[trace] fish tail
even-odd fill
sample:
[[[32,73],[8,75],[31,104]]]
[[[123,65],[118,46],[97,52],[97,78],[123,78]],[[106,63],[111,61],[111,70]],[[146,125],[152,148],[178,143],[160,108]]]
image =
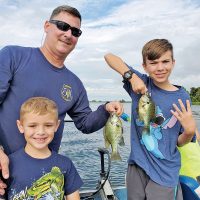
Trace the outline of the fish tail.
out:
[[[121,161],[122,160],[120,155],[119,152],[112,152],[111,156],[111,160],[120,160]]]

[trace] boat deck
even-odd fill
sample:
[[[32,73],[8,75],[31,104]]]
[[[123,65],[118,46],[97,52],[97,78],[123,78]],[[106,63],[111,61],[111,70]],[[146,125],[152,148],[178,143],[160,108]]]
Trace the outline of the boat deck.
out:
[[[125,187],[118,187],[120,188],[115,188],[114,191],[115,196],[117,196],[114,198],[121,200],[127,200],[127,191]],[[88,196],[93,192],[89,191],[91,192],[87,192],[83,191],[85,192],[80,192],[81,198],[81,199],[94,200],[103,200],[101,196],[101,192],[97,193],[96,195],[89,198],[85,198],[83,197]],[[107,196],[108,199],[113,199],[113,197],[109,196],[111,197]]]

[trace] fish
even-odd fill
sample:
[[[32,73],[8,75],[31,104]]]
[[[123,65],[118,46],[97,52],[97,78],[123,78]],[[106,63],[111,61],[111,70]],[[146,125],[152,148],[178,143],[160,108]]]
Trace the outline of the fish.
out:
[[[64,185],[64,176],[59,168],[55,166],[56,167],[52,167],[51,172],[47,173],[34,182],[31,187],[27,189],[27,198],[22,198],[25,199],[32,199],[36,200],[43,199],[63,199],[64,195],[63,187]],[[45,196],[50,198],[41,198]],[[15,198],[18,199],[20,198]],[[21,197],[20,199],[22,199]]]
[[[122,123],[120,119],[115,112],[114,112],[110,114],[110,116],[107,121],[104,127],[103,134],[104,134],[105,146],[107,149],[111,146],[112,151],[111,156],[111,160],[122,160],[122,159],[118,151],[118,145],[123,146],[125,145],[124,141],[123,132],[123,128]]]
[[[139,121],[141,121],[145,124],[144,125],[142,132],[143,134],[145,133],[149,134],[150,132],[150,122],[154,122],[152,121],[156,119],[156,108],[155,104],[152,100],[151,97],[147,91],[146,93],[141,96],[138,103],[138,109]]]

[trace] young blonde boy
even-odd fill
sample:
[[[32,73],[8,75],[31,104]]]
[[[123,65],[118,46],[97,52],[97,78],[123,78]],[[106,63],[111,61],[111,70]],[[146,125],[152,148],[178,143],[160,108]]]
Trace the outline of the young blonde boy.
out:
[[[53,199],[80,200],[79,189],[83,183],[75,167],[70,159],[53,151],[48,147],[49,143],[53,140],[54,134],[57,130],[60,122],[58,118],[58,110],[56,105],[53,101],[43,97],[33,97],[24,102],[21,107],[20,114],[20,118],[17,122],[18,129],[27,142],[24,148],[20,149],[9,156],[10,162],[10,171],[11,173],[9,181],[7,193],[8,199]]]
[[[123,76],[124,82],[124,87],[132,99],[131,145],[131,151],[128,162],[127,180],[128,200],[182,200],[183,198],[179,182],[180,156],[177,146],[181,146],[189,142],[192,138],[195,132],[196,126],[192,113],[190,105],[190,97],[183,87],[170,83],[169,77],[174,67],[175,62],[173,54],[173,46],[167,39],[153,39],[145,44],[142,51],[143,61],[143,68],[148,75],[141,73],[124,63],[122,59],[112,54],[105,55],[105,59],[109,66]],[[144,123],[141,122],[137,111],[139,99],[141,98],[141,94],[144,94],[148,91],[155,105],[155,117],[150,122],[149,133],[144,133]],[[148,102],[147,100],[144,106],[148,106]]]

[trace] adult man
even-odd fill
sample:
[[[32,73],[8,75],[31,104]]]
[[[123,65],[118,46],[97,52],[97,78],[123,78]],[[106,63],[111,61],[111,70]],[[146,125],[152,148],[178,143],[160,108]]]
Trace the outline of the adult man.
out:
[[[15,151],[24,145],[25,141],[23,137],[19,135],[16,125],[16,120],[19,116],[19,108],[24,101],[33,96],[43,96],[53,100],[58,104],[59,116],[61,123],[53,141],[50,145],[51,149],[58,151],[61,141],[64,124],[64,120],[66,113],[72,118],[77,128],[85,133],[93,132],[103,127],[107,120],[110,112],[116,111],[119,116],[122,112],[122,105],[118,102],[112,102],[105,105],[101,105],[96,111],[92,112],[90,108],[86,92],[84,86],[77,76],[70,71],[64,66],[64,62],[69,53],[74,49],[78,41],[78,38],[82,33],[80,29],[81,23],[81,16],[77,9],[68,6],[59,6],[53,11],[49,21],[45,21],[44,29],[46,36],[43,46],[40,48],[36,48],[13,46],[7,46],[0,51],[0,138],[0,144],[4,147],[5,153],[0,149],[0,168],[2,168],[2,174],[5,179],[9,176],[8,167],[8,159],[6,155]],[[1,190],[6,186],[1,182],[0,183],[0,194],[5,192]]]

